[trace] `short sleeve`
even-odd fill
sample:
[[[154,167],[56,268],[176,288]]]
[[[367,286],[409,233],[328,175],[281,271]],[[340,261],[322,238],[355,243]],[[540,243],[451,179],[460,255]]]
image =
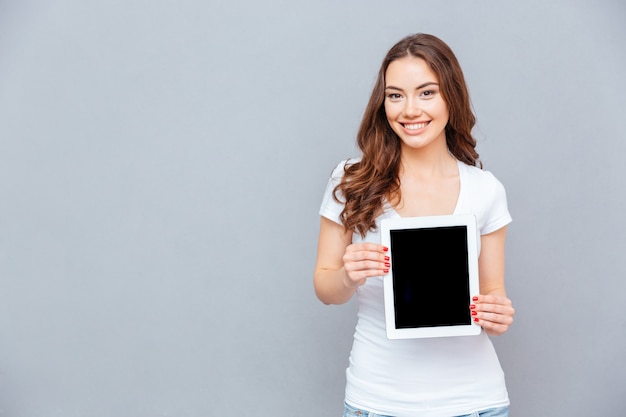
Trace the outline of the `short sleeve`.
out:
[[[502,183],[494,176],[490,172],[486,172],[490,178],[491,188],[489,208],[486,221],[480,232],[482,234],[489,234],[509,224],[512,220],[508,207],[506,193],[505,189]]]
[[[343,225],[340,219],[341,212],[343,211],[344,205],[336,201],[333,196],[334,191],[336,187],[340,182],[343,176],[345,166],[347,161],[341,161],[333,171],[326,187],[319,212],[320,215],[338,224]],[[340,192],[336,195],[341,198]]]

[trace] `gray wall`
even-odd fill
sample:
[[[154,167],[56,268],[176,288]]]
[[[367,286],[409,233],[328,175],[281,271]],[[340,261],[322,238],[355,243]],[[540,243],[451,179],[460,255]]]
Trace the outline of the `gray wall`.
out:
[[[617,415],[626,403],[626,350],[625,185],[622,160],[626,150],[626,30],[624,1],[392,1],[156,1],[0,0],[0,415],[14,417],[92,416],[339,416],[355,311],[354,303],[328,307],[315,300],[312,285],[320,199],[331,168],[342,158],[355,155],[354,136],[379,64],[386,50],[404,35],[420,31],[439,35],[455,49],[466,73],[479,123],[476,131],[482,160],[506,184],[513,220],[508,247],[508,289],[518,311],[513,329],[495,342],[507,375],[514,416],[566,416]]]

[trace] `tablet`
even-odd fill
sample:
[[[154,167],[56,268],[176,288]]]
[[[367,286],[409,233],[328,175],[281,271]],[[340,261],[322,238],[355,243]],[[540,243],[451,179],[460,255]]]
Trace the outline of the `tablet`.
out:
[[[472,214],[388,219],[381,220],[381,243],[389,248],[391,266],[388,274],[383,277],[387,338],[393,339],[478,335],[482,328],[473,321],[470,311],[471,297],[479,293],[478,266],[478,240],[476,220]]]

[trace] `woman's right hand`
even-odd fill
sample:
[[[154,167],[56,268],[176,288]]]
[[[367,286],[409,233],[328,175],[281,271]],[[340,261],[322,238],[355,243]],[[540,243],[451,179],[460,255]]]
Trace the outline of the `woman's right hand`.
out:
[[[347,246],[343,259],[346,276],[343,283],[348,287],[353,288],[365,284],[366,280],[371,277],[380,276],[388,273],[390,266],[390,259],[388,253],[388,248],[380,244],[368,243],[356,243]]]
[[[348,301],[355,293],[359,285],[363,285],[368,278],[388,273],[390,267],[389,252],[382,245],[370,243],[352,243],[353,232],[345,230],[343,226],[321,215],[320,224],[320,233],[318,243],[318,251],[314,276],[314,286],[317,297],[326,304],[342,304]]]

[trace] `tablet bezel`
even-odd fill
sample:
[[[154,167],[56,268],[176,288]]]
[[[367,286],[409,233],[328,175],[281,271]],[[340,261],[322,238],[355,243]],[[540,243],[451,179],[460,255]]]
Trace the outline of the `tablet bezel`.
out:
[[[397,328],[395,316],[393,274],[393,249],[391,243],[391,230],[400,230],[449,227],[461,226],[466,228],[469,290],[469,296],[467,302],[468,309],[472,301],[471,297],[479,293],[478,254],[478,238],[476,220],[475,215],[457,215],[413,217],[385,219],[381,219],[381,243],[389,249],[391,260],[391,266],[388,273],[383,277],[386,330],[388,339],[399,339],[422,338],[461,336],[478,335],[482,328],[472,320],[470,315],[470,324],[406,328]]]

